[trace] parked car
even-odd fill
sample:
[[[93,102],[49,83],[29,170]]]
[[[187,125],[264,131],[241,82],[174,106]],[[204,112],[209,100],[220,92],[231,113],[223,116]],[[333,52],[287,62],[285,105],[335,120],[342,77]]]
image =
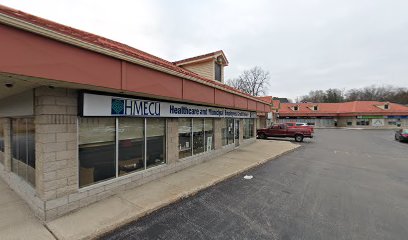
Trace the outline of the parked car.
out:
[[[308,124],[306,123],[302,123],[296,122],[296,126],[308,126]]]
[[[275,137],[290,138],[294,138],[296,142],[302,142],[304,138],[313,138],[313,134],[311,129],[310,128],[300,127],[288,127],[287,124],[275,124],[268,128],[257,129],[257,137],[262,139],[266,139],[268,137]]]
[[[400,129],[395,132],[395,140],[397,140],[401,142],[408,142],[408,129]]]
[[[310,129],[313,134],[314,132],[314,127],[310,125],[306,124],[308,123],[292,122],[287,122],[285,123],[288,128],[308,128]]]

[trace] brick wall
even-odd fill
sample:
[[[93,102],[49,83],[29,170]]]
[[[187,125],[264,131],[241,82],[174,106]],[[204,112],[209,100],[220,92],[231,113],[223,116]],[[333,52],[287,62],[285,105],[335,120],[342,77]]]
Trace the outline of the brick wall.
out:
[[[177,161],[179,155],[178,151],[179,147],[178,148],[179,143],[178,132],[178,119],[176,118],[168,118],[167,121],[167,132],[166,136],[167,140],[167,162],[169,163],[173,163]]]
[[[66,204],[63,200],[51,201],[64,197],[66,202],[68,201],[67,196],[78,191],[78,172],[77,149],[77,101],[78,95],[75,90],[71,90],[59,88],[40,87],[35,90],[35,125],[36,170],[36,190],[41,200],[45,201],[45,209],[47,210],[54,206]]]
[[[215,150],[223,148],[222,147],[222,124],[221,126],[222,122],[221,119],[214,119],[214,146]]]
[[[11,128],[10,119],[6,118],[2,118],[4,119],[1,119],[3,127],[4,139],[4,151],[3,155],[4,169],[5,171],[10,172],[11,170],[11,141],[10,143],[11,137],[10,138],[11,132]]]

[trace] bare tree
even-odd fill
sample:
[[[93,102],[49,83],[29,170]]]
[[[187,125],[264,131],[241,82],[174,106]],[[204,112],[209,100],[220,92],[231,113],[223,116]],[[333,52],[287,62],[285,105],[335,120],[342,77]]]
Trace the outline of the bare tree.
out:
[[[235,79],[231,79],[227,81],[227,84],[242,91],[251,95],[256,96],[265,95],[269,84],[270,76],[269,72],[264,70],[257,66],[256,66],[249,70],[246,70],[240,75]]]
[[[339,89],[318,90],[310,91],[309,94],[301,97],[300,101],[309,102],[333,102],[356,101],[388,101],[396,103],[404,104],[408,104],[408,89],[406,88],[390,86],[391,85],[381,86],[377,86],[373,85],[362,88],[356,89],[351,89],[347,91]]]

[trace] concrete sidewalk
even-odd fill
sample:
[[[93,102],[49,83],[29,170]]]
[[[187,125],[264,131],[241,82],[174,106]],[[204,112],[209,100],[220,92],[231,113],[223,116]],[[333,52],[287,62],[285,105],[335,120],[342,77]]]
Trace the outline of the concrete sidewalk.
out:
[[[6,183],[0,180],[0,239],[4,240],[13,239],[17,240],[21,239],[40,240],[55,239],[52,235],[40,221],[36,218],[27,204],[12,190],[8,187]]]
[[[273,141],[257,140],[256,143],[234,150],[221,156],[148,183],[98,202],[65,216],[42,225],[33,215],[27,206],[6,186],[0,185],[1,190],[0,205],[0,239],[54,239],[53,235],[59,239],[90,239],[117,228],[183,198],[193,195],[202,190],[224,180],[279,156],[300,146],[286,141]],[[10,208],[3,204],[10,204]]]

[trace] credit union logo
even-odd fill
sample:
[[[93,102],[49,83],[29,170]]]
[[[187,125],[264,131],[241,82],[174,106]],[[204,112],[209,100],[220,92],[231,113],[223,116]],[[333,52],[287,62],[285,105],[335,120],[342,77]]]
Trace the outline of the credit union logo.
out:
[[[125,100],[121,99],[112,98],[112,102],[111,113],[113,115],[122,115],[126,112],[124,110],[125,104]]]

